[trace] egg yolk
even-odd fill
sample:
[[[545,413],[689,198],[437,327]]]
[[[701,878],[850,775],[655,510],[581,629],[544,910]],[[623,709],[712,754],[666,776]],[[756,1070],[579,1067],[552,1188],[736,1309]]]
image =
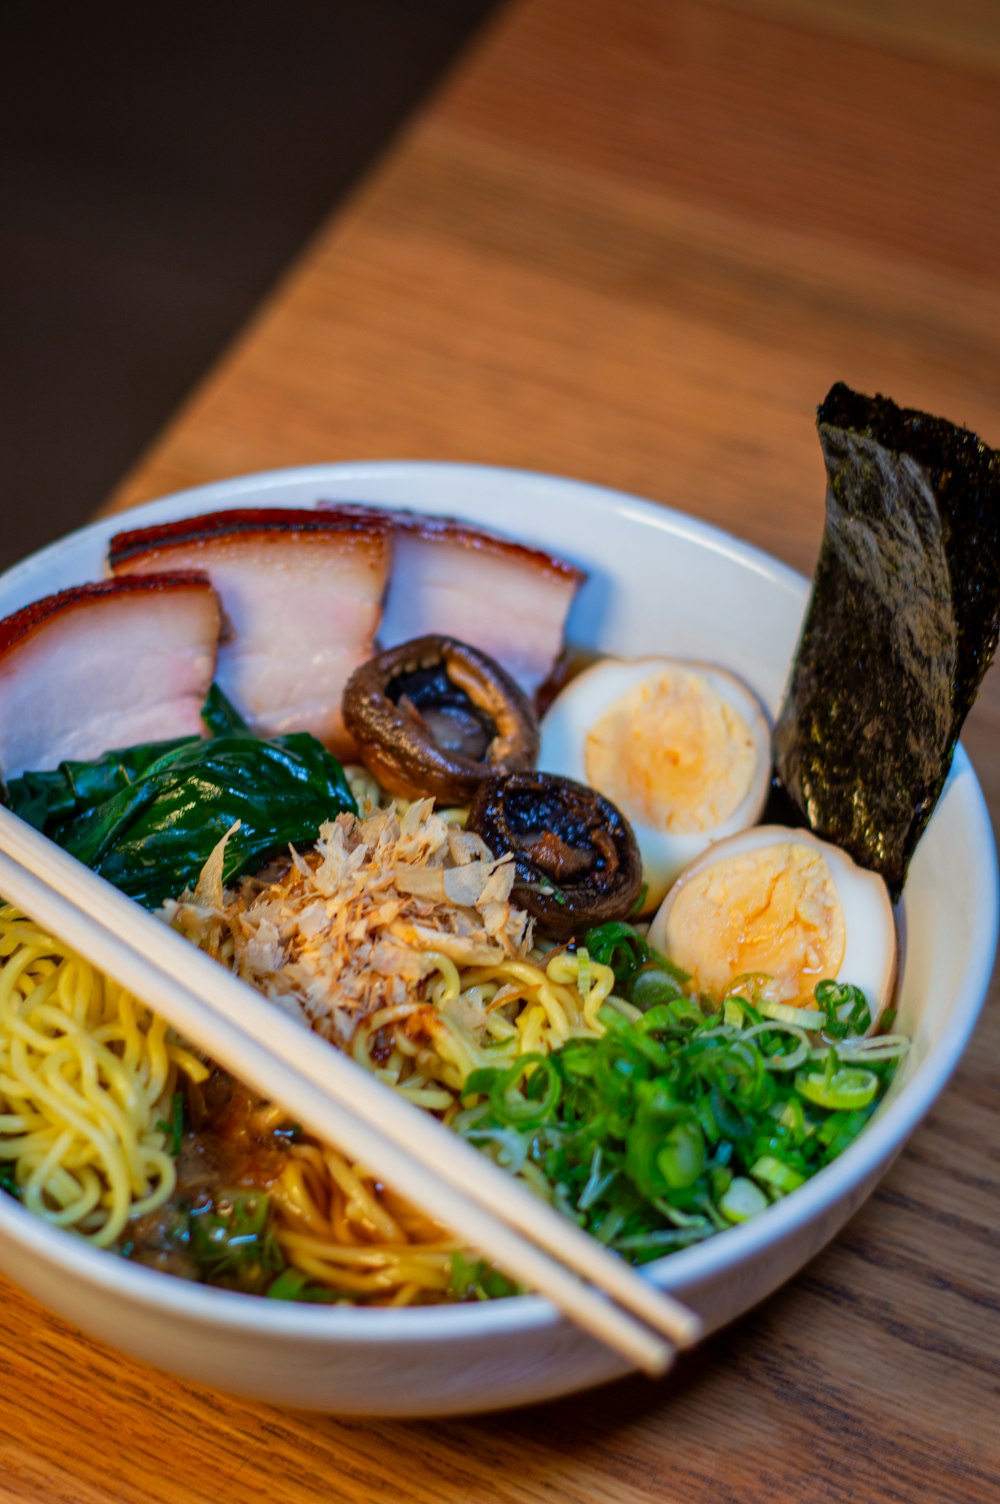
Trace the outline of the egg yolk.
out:
[[[846,933],[843,911],[824,856],[803,845],[783,843],[725,858],[690,876],[679,885],[666,922],[665,947],[673,962],[690,974],[697,989],[721,998],[737,978],[746,974],[766,974],[771,980],[762,990],[767,999],[799,1005],[810,1005],[816,981],[836,977],[843,961]]]
[[[756,767],[756,748],[746,719],[701,675],[678,668],[655,673],[618,698],[588,732],[583,754],[587,782],[617,804],[634,824],[682,834],[710,829],[726,820],[748,795]]]

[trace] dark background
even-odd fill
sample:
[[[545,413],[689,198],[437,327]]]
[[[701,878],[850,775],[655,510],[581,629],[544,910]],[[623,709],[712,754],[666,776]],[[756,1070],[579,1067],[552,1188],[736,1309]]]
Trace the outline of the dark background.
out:
[[[0,7],[0,568],[87,518],[153,437],[321,221],[347,192],[471,39],[497,0],[309,0],[237,5],[225,0],[157,7],[4,0]]]

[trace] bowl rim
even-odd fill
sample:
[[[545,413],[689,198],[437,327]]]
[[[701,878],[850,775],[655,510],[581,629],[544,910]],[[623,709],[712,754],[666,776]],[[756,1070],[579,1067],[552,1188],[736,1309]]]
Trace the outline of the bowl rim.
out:
[[[785,1240],[889,1165],[945,1087],[969,1041],[988,992],[1000,931],[1000,874],[987,805],[967,755],[959,743],[948,780],[965,799],[974,839],[968,859],[981,878],[973,926],[978,941],[966,962],[965,988],[952,1014],[946,1043],[923,1061],[914,1074],[837,1159],[759,1217],[642,1267],[658,1287],[676,1294],[728,1273]],[[74,1275],[138,1306],[155,1307],[168,1316],[321,1345],[341,1341],[379,1346],[409,1341],[467,1341],[556,1327],[565,1320],[548,1300],[533,1294],[492,1301],[398,1308],[302,1304],[237,1293],[169,1277],[112,1255],[37,1217],[10,1196],[0,1198],[0,1228],[28,1250]],[[267,493],[296,485],[447,480],[449,490],[462,480],[571,495],[591,511],[612,512],[700,546],[758,574],[804,606],[810,585],[802,574],[755,545],[673,507],[587,481],[525,469],[447,461],[365,460],[311,464],[250,473],[184,489],[86,524],[32,554],[0,575],[2,587],[33,583],[57,554],[90,538],[104,540],[127,524],[150,525],[162,514],[191,515],[210,507],[249,505],[298,506],[299,500],[280,502]],[[366,504],[386,507],[402,503],[366,497]],[[407,500],[412,510],[434,512],[434,506]]]

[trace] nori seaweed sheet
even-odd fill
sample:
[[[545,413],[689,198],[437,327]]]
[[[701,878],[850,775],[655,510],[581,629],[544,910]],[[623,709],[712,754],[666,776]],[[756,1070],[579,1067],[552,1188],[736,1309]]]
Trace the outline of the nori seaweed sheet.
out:
[[[818,409],[818,430],[828,474],[826,523],[810,605],[773,739],[777,776],[811,828],[884,877],[894,899],[900,895],[910,859],[944,785],[959,732],[996,648],[1000,626],[1000,455],[986,447],[975,434],[920,411],[901,409],[885,397],[864,397],[838,382]]]

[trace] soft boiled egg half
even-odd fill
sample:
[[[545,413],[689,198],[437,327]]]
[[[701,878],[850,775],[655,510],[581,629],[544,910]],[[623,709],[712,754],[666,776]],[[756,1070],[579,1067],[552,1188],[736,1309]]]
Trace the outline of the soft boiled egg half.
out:
[[[747,687],[730,673],[712,666],[657,657],[600,660],[582,672],[561,691],[542,719],[538,768],[587,784],[615,803],[631,823],[640,849],[647,892],[644,912],[651,912],[661,901],[675,877],[711,843],[755,824],[765,803],[770,777],[769,727],[761,705]]]
[[[815,1008],[813,991],[817,982],[828,979],[851,984],[864,992],[871,1013],[871,1033],[892,994],[896,970],[897,940],[891,903],[883,878],[857,866],[845,852],[803,830],[761,825],[712,846],[679,877],[649,927],[649,942],[690,975],[694,989],[721,998],[743,977],[755,977],[759,997],[795,1008]]]

